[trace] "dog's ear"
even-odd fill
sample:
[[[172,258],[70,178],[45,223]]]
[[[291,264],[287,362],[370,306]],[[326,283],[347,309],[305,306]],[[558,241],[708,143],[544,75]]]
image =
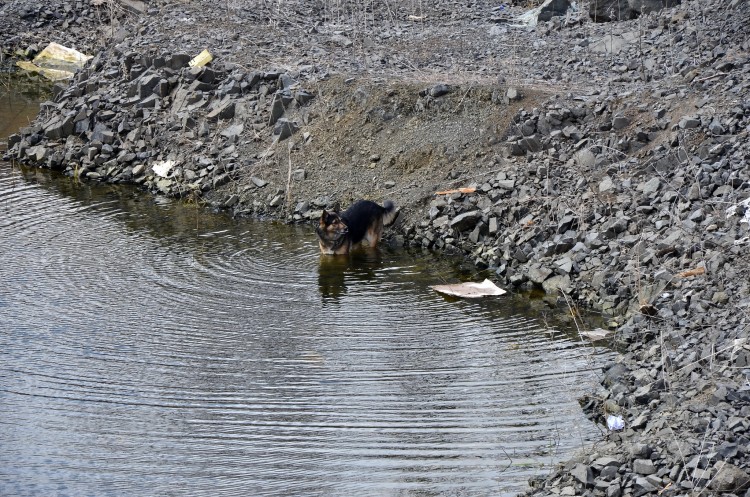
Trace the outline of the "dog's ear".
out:
[[[325,209],[322,212],[319,222],[322,226],[327,224],[328,216],[329,215]]]

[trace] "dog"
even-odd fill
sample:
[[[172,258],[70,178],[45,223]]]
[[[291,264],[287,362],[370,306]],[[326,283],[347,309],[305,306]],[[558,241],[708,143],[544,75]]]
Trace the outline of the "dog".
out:
[[[359,200],[342,213],[335,211],[323,211],[316,229],[321,253],[333,255],[340,255],[347,254],[365,239],[371,248],[375,248],[382,237],[383,227],[393,224],[397,219],[399,212],[393,202],[388,200],[381,206],[374,202],[365,200]]]

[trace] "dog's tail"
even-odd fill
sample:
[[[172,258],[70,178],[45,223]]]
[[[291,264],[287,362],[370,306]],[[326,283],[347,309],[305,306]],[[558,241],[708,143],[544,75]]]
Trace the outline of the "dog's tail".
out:
[[[398,217],[400,210],[397,209],[394,203],[390,200],[386,200],[383,205],[383,225],[388,226],[394,223]]]

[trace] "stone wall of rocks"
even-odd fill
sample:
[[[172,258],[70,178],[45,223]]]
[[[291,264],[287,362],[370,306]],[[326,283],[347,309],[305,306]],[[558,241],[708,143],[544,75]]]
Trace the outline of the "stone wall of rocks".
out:
[[[497,275],[513,286],[541,285],[550,294],[562,289],[610,317],[651,308],[661,297],[665,288],[685,271],[703,267],[711,276],[722,272],[726,257],[737,256],[748,246],[748,226],[744,211],[750,192],[750,172],[746,164],[750,155],[746,135],[750,120],[750,100],[741,101],[721,113],[710,107],[686,109],[666,103],[630,109],[606,94],[552,100],[544,107],[518,113],[507,147],[514,165],[475,185],[476,193],[455,193],[433,199],[425,218],[412,235],[413,242],[425,246],[466,252],[478,265],[496,270]],[[706,295],[709,300],[725,300],[722,293]],[[733,280],[737,274],[730,272],[726,277]]]
[[[67,85],[56,86],[54,100],[43,105],[41,115],[46,117],[9,139],[8,153],[11,157],[92,180],[135,183],[162,194],[174,196],[199,195],[229,182],[232,171],[253,159],[240,155],[236,146],[241,136],[259,132],[284,139],[297,130],[296,124],[282,117],[288,109],[304,105],[313,98],[313,94],[304,90],[287,73],[250,71],[219,63],[201,67],[189,67],[190,55],[182,53],[151,56],[129,51],[107,59],[99,55]]]

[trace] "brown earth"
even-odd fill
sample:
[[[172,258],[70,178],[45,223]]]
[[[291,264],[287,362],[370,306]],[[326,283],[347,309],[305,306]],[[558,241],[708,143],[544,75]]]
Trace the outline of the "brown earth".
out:
[[[259,160],[243,171],[237,181],[226,186],[229,193],[242,193],[251,188],[250,177],[259,177],[285,190],[290,198],[307,199],[329,198],[345,206],[360,198],[381,201],[389,197],[402,207],[402,215],[411,225],[424,214],[424,209],[436,192],[484,181],[500,169],[503,162],[500,147],[516,112],[524,105],[532,105],[545,94],[535,91],[521,102],[496,105],[492,103],[491,89],[484,87],[470,87],[462,93],[454,92],[434,101],[430,110],[417,110],[418,93],[424,86],[408,85],[400,81],[381,82],[359,77],[344,84],[343,77],[337,76],[315,85],[316,98],[311,105],[295,112],[289,113],[289,118],[305,120],[304,134],[264,150]],[[305,170],[305,180],[290,182],[286,191],[290,170]],[[225,196],[227,192],[219,190],[214,195]]]

